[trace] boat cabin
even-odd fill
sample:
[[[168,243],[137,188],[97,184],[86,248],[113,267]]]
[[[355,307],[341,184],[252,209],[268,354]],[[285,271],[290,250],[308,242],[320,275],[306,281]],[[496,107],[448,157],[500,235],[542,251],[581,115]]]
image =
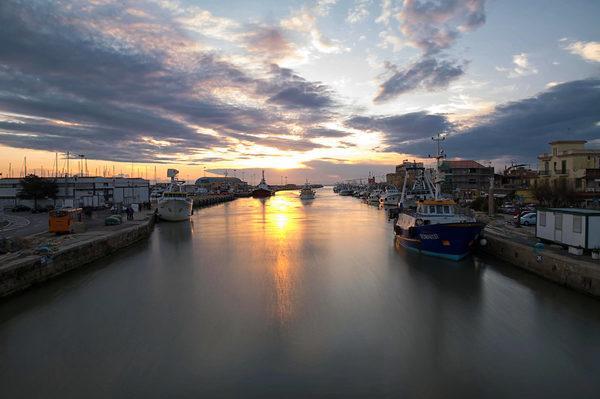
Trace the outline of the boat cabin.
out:
[[[417,208],[417,212],[422,215],[427,216],[453,216],[455,212],[454,208],[456,204],[453,200],[426,200],[418,202]]]

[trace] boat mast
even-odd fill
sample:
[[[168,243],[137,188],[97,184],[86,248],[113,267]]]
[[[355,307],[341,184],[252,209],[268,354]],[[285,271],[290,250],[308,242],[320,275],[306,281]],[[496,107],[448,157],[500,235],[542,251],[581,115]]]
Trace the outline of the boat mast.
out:
[[[440,199],[441,191],[441,181],[442,183],[441,175],[439,171],[440,165],[440,160],[446,157],[442,148],[441,147],[441,142],[445,140],[445,136],[441,136],[439,132],[436,137],[432,137],[432,140],[436,142],[437,146],[437,155],[435,156],[436,162],[435,176],[434,180],[435,188],[435,198],[436,200]]]

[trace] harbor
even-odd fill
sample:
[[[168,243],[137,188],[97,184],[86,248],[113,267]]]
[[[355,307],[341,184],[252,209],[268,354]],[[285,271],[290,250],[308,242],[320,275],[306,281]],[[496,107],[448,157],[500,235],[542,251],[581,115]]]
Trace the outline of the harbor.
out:
[[[452,383],[453,391],[468,397],[559,396],[593,397],[598,390],[600,331],[600,301],[533,275],[493,257],[477,253],[458,262],[416,254],[394,246],[393,227],[385,212],[355,199],[334,194],[330,188],[317,189],[315,201],[300,201],[297,191],[281,192],[268,199],[243,198],[195,211],[189,222],[157,223],[149,237],[113,255],[0,302],[0,339],[3,343],[0,379],[5,395],[17,397],[126,397],[133,391],[145,397],[164,397],[174,392],[183,397],[215,396],[304,397],[334,391],[341,396],[445,396],[446,386]],[[47,370],[57,370],[50,379]]]
[[[0,399],[107,398],[258,398],[263,399],[370,398],[558,398],[597,399],[600,395],[600,73],[600,1],[370,0],[231,1],[1,0],[0,13]]]

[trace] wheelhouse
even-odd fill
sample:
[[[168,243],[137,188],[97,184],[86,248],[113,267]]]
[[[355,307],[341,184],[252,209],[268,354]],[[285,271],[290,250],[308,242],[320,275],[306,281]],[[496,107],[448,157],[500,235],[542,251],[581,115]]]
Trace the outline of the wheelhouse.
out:
[[[455,213],[455,207],[456,203],[451,200],[428,200],[424,201],[420,201],[417,206],[417,213],[426,216],[453,216]]]

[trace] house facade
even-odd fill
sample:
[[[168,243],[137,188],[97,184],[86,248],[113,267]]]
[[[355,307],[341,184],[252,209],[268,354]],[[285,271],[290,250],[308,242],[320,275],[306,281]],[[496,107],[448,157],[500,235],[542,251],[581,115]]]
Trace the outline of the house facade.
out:
[[[586,141],[582,140],[563,140],[550,142],[550,153],[545,153],[538,156],[539,181],[542,183],[546,182],[554,186],[559,180],[563,180],[578,192],[600,192],[600,149],[585,148]]]

